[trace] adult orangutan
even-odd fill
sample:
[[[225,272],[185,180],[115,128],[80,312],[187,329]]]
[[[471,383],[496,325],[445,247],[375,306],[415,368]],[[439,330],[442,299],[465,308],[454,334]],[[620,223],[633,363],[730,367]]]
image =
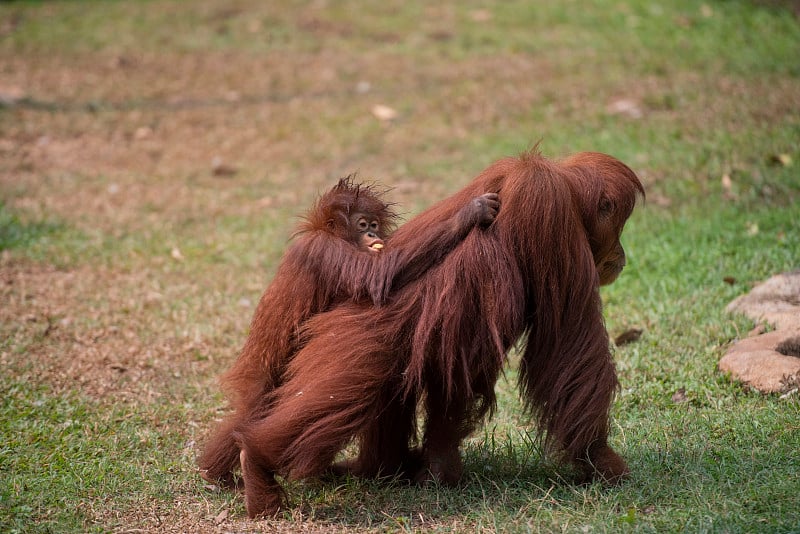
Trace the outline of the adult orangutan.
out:
[[[436,479],[452,484],[461,477],[460,443],[495,406],[494,386],[511,346],[524,338],[519,383],[524,400],[550,448],[588,477],[614,483],[629,473],[626,462],[608,445],[609,409],[618,384],[602,315],[599,287],[614,281],[626,263],[619,237],[643,187],[632,170],[613,157],[597,153],[580,153],[561,162],[549,161],[534,151],[495,162],[459,192],[406,223],[392,237],[393,246],[412,250],[427,240],[430,229],[451,218],[472,198],[489,192],[498,194],[503,208],[487,231],[472,232],[435,266],[391,294],[384,306],[348,302],[312,318],[306,325],[307,342],[288,364],[283,384],[270,394],[270,412],[240,421],[233,432],[239,444],[248,516],[273,514],[283,506],[284,494],[274,475],[301,477],[316,475],[327,469],[336,455],[354,436],[360,438],[360,456],[345,466],[356,474],[371,475],[405,470],[417,480]],[[420,452],[409,449],[415,436],[415,410],[422,398],[427,419]]]
[[[490,225],[495,218],[499,205],[496,194],[483,194],[468,200],[449,217],[433,223],[411,248],[394,246],[390,233],[395,224],[396,216],[375,187],[357,184],[348,176],[319,199],[300,225],[297,238],[285,254],[272,282],[263,295],[254,314],[248,338],[238,358],[222,380],[230,396],[234,412],[220,424],[205,446],[198,463],[203,477],[228,487],[235,485],[234,471],[239,467],[239,447],[232,437],[232,430],[246,418],[263,417],[269,412],[272,391],[281,384],[286,366],[302,344],[297,336],[302,323],[310,317],[328,309],[335,303],[349,299],[356,301],[367,299],[379,306],[391,291],[402,287],[419,276],[438,262],[477,225]]]

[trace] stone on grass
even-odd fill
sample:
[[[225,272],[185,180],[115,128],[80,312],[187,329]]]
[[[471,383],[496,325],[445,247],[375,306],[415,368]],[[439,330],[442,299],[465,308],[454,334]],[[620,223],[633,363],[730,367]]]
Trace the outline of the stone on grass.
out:
[[[800,271],[775,275],[751,290],[748,294],[738,297],[727,306],[726,311],[742,313],[757,323],[766,322],[772,325],[777,329],[794,328],[800,328]]]
[[[796,392],[800,384],[800,270],[775,276],[756,287],[749,293],[736,299],[728,305],[727,311],[741,313],[758,323],[768,323],[777,329],[767,334],[758,329],[754,330],[757,335],[740,340],[730,347],[719,363],[720,370],[764,393]]]
[[[720,360],[719,369],[730,374],[737,379],[764,393],[779,393],[788,391],[797,386],[800,379],[800,329],[779,330],[741,340],[734,344]],[[784,355],[779,349],[789,353]]]

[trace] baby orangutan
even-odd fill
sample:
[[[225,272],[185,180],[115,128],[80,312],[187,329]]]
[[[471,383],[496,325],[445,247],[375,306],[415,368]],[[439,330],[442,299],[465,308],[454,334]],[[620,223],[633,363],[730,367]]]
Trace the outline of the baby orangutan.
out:
[[[432,224],[420,241],[409,247],[394,247],[390,235],[397,217],[375,186],[356,183],[348,176],[319,198],[300,226],[295,240],[286,251],[273,280],[262,296],[253,317],[248,337],[238,358],[221,380],[234,410],[211,435],[198,461],[202,476],[207,480],[229,487],[237,485],[234,475],[240,464],[240,449],[231,432],[246,421],[265,417],[271,411],[274,390],[284,382],[286,367],[303,344],[299,335],[304,321],[344,301],[367,302],[380,306],[390,298],[390,293],[410,283],[438,263],[476,227],[486,227],[494,221],[499,209],[498,194],[480,194],[468,201],[450,218]]]

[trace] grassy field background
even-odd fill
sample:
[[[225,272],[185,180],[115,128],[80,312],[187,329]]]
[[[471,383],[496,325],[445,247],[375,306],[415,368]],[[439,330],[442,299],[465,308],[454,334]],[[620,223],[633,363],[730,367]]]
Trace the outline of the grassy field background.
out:
[[[723,311],[726,303],[774,273],[800,268],[800,10],[796,2],[719,0],[552,2],[252,1],[4,2],[0,5],[0,504],[0,532],[314,532],[403,531],[458,532],[800,532],[800,400],[754,393],[718,373],[717,362],[727,344],[747,334],[753,324]],[[641,340],[615,349],[622,387],[614,408],[613,443],[629,462],[634,475],[622,487],[574,486],[544,457],[520,411],[513,358],[499,389],[500,412],[466,443],[466,481],[457,489],[347,480],[291,483],[293,507],[276,520],[246,521],[241,496],[212,489],[196,474],[195,459],[204,436],[226,409],[216,381],[244,341],[252,313],[303,210],[339,177],[355,171],[393,187],[391,195],[408,217],[459,188],[494,159],[521,152],[540,140],[543,154],[558,158],[583,149],[607,152],[630,164],[644,180],[649,200],[636,211],[623,237],[630,263],[617,283],[602,291],[610,335],[642,328]],[[391,107],[396,118],[381,118],[375,106]]]

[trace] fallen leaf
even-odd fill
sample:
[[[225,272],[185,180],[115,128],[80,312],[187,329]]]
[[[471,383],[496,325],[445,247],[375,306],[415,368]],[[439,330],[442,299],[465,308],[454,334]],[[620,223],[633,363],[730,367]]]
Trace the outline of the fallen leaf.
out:
[[[774,154],[768,157],[768,161],[771,165],[787,167],[792,165],[792,157],[788,154],[782,153],[780,154]]]
[[[470,17],[473,21],[478,22],[486,22],[492,20],[492,14],[489,10],[483,9],[478,9],[470,12]]]
[[[643,116],[643,112],[638,103],[630,99],[620,99],[613,102],[607,106],[607,111],[612,114],[625,115],[631,118],[640,118]]]
[[[673,394],[671,398],[674,403],[683,403],[687,401],[686,391],[685,388],[681,387]]]
[[[643,332],[643,329],[637,329],[633,328],[628,330],[617,336],[614,340],[615,346],[620,346],[634,342],[640,339]]]
[[[269,196],[265,196],[260,199],[256,202],[256,206],[259,208],[266,208],[271,206],[275,203],[273,198]]]
[[[163,294],[159,293],[160,292],[149,290],[144,296],[144,303],[150,303],[157,302],[163,300]]]
[[[428,37],[433,40],[439,42],[445,42],[450,40],[453,38],[453,34],[447,31],[443,30],[438,30],[440,31],[435,31],[428,34]]]
[[[356,92],[359,94],[365,94],[369,92],[371,90],[372,86],[370,82],[364,80],[357,82],[356,88]]]
[[[679,27],[686,28],[690,27],[694,25],[694,21],[690,17],[683,15],[679,15],[674,18],[675,22]]]
[[[134,133],[134,140],[143,140],[148,138],[154,133],[151,127],[143,126],[136,129]]]
[[[212,174],[215,176],[231,176],[235,175],[238,171],[238,169],[232,166],[227,164],[218,156],[217,156],[212,159]]]
[[[390,121],[395,119],[398,115],[397,111],[390,107],[383,105],[379,104],[372,107],[372,114],[379,119],[385,121]]]
[[[721,182],[723,193],[723,197],[727,199],[734,199],[736,196],[733,190],[733,183],[730,175],[726,173],[722,175]]]

